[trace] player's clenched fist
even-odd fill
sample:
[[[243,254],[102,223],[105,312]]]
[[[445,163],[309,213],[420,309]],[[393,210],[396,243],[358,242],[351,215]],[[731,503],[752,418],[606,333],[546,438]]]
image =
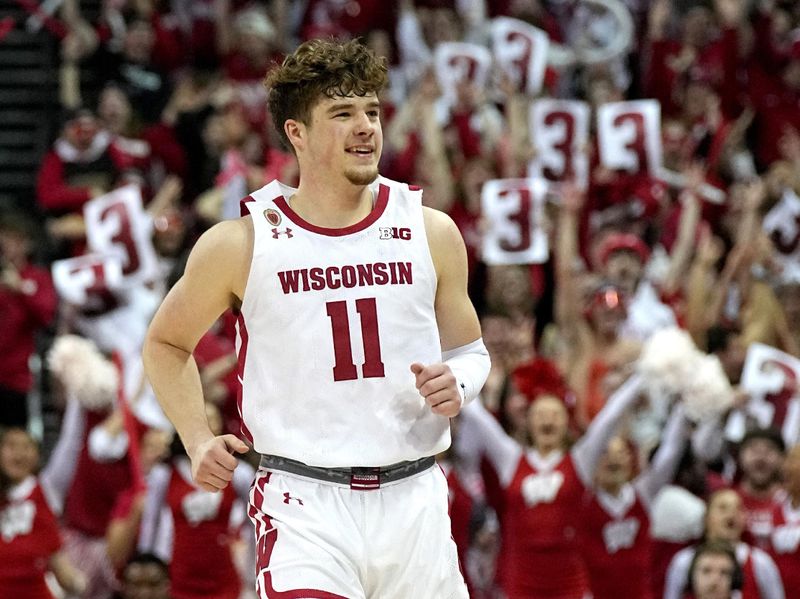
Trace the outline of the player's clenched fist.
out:
[[[459,391],[456,379],[449,367],[445,364],[440,363],[424,366],[419,363],[413,363],[410,368],[416,379],[416,387],[424,398],[435,414],[452,418],[458,414],[462,406],[462,396]]]
[[[190,456],[192,467],[192,475],[195,482],[205,490],[214,492],[224,489],[232,479],[234,471],[239,461],[231,454],[234,452],[245,453],[249,450],[248,446],[234,435],[227,434],[212,438],[196,447]]]

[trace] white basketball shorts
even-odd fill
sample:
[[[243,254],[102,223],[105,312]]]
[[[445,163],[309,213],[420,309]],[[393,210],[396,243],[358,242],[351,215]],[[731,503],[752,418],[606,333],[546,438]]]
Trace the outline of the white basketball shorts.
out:
[[[451,536],[446,479],[440,468],[435,466],[424,471],[372,490],[353,490],[348,485],[331,483],[271,469],[259,469],[250,494],[249,515],[255,526],[257,548],[256,587],[259,599],[469,599],[459,568],[456,547]]]

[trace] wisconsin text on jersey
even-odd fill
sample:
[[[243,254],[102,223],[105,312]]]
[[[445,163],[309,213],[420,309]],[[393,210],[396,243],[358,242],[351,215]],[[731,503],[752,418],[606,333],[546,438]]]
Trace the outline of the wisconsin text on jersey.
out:
[[[307,268],[282,271],[277,273],[284,294],[328,289],[349,288],[379,285],[409,285],[413,282],[411,262],[376,262],[364,264]]]

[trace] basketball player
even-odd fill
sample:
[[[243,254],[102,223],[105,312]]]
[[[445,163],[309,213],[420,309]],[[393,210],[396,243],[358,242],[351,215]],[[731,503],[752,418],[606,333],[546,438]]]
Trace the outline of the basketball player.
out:
[[[450,444],[449,419],[479,392],[490,369],[477,318],[466,292],[466,252],[457,228],[447,216],[422,207],[420,190],[378,176],[382,139],[378,93],[386,83],[386,65],[358,42],[309,41],[303,44],[267,77],[270,112],[280,135],[296,154],[301,174],[297,190],[274,181],[246,198],[247,217],[218,224],[197,240],[183,277],[168,294],[151,325],[144,353],[147,371],[165,412],[173,422],[191,458],[193,480],[206,490],[223,489],[230,483],[237,460],[230,453],[247,451],[247,445],[233,435],[213,436],[206,421],[199,377],[191,353],[199,338],[226,308],[237,308],[242,433],[263,457],[250,496],[249,514],[255,525],[258,551],[256,587],[261,599],[286,595],[301,598],[461,598],[467,596],[449,529],[446,480],[432,458]]]

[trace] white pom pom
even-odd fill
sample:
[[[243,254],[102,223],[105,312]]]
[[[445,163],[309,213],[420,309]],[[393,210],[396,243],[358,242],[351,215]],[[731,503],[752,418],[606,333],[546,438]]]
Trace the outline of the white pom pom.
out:
[[[696,360],[692,376],[687,381],[683,391],[682,397],[687,417],[696,422],[715,418],[723,413],[733,405],[734,399],[734,394],[729,381],[718,358],[713,355],[701,355]]]
[[[675,328],[657,331],[644,345],[637,366],[652,401],[656,403],[669,401],[672,396],[680,395],[685,406],[687,417],[697,422],[718,416],[731,406],[734,398],[730,384],[717,357],[712,355],[706,355],[695,347],[687,332]]]
[[[651,507],[651,520],[650,533],[653,538],[676,543],[683,543],[699,539],[703,532],[705,511],[706,507],[703,501],[681,487],[673,486],[666,486],[656,496]]]
[[[679,393],[689,378],[691,378],[694,365],[699,353],[688,333],[678,328],[667,328],[658,331],[651,336],[644,345],[637,366],[638,372],[642,375],[645,385],[653,396],[661,397]]]
[[[47,356],[48,367],[55,377],[61,382],[68,394],[78,400],[87,410],[101,410],[110,407],[115,400],[119,382],[118,372],[113,363],[105,358],[92,341],[75,335],[65,335],[57,338]]]

